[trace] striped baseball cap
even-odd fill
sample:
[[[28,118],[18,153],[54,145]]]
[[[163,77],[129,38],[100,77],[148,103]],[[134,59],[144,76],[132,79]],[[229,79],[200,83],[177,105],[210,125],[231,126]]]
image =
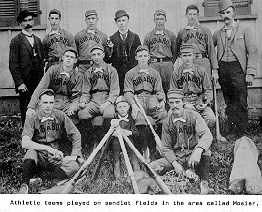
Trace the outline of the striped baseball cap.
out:
[[[88,10],[87,12],[86,10],[85,17],[87,17],[91,15],[96,15],[97,17],[97,13],[96,10]]]
[[[170,99],[183,99],[184,95],[183,91],[180,89],[169,89],[168,93],[167,94],[167,98]]]

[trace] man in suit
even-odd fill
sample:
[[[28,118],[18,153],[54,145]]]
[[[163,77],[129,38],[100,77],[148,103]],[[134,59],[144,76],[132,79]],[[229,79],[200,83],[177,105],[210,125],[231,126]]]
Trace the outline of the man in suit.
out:
[[[33,34],[34,19],[37,15],[27,10],[24,10],[19,13],[17,19],[23,31],[12,39],[10,45],[9,64],[9,68],[13,78],[15,85],[16,92],[19,93],[20,99],[20,107],[21,113],[22,125],[24,125],[26,114],[27,106],[30,100],[31,96],[41,79],[43,75],[44,71],[44,64],[42,52],[43,50],[41,41],[38,37]]]
[[[213,36],[215,46],[217,46],[217,56],[219,63],[218,81],[221,87],[227,108],[225,112],[228,118],[228,122],[229,126],[228,129],[230,133],[241,135],[242,133],[247,133],[248,119],[247,90],[247,85],[252,85],[253,78],[256,73],[257,65],[257,49],[254,36],[249,28],[235,21],[235,9],[231,0],[220,0],[219,5],[219,12],[221,17],[225,24],[222,28],[216,31]]]
[[[138,35],[132,32],[128,29],[129,17],[129,15],[123,10],[118,10],[115,14],[115,19],[114,19],[119,30],[116,32],[111,36],[110,35],[110,40],[113,44],[112,53],[110,58],[110,62],[111,62],[113,67],[117,69],[118,74],[119,78],[120,94],[123,94],[125,75],[128,71],[137,65],[137,62],[135,58],[135,52],[137,48],[141,43]]]

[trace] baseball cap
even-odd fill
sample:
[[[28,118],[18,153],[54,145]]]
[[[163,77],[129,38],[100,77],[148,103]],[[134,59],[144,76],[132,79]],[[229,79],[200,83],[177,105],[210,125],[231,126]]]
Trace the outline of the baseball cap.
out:
[[[85,17],[87,17],[91,15],[96,15],[97,17],[97,12],[94,10],[88,10],[87,12],[86,10]]]
[[[17,18],[17,20],[20,24],[26,17],[30,16],[35,17],[39,16],[38,15],[32,12],[30,12],[27,10],[24,10],[20,11],[20,12]]]
[[[218,2],[219,12],[221,12],[225,10],[230,7],[234,7],[234,6],[231,0],[220,0],[219,4]]]
[[[138,46],[135,52],[136,55],[138,51],[139,52],[145,50],[148,52],[149,52],[149,50],[147,46],[145,45],[142,45]]]
[[[160,9],[156,10],[156,11],[154,15],[164,15],[166,18],[166,12],[163,10]]]
[[[124,96],[120,96],[116,99],[115,104],[116,105],[121,102],[125,102],[129,104],[129,103],[125,97]]]
[[[50,92],[54,95],[55,95],[54,91],[51,89],[44,89],[40,92],[39,97],[40,100],[41,96],[42,96],[47,93],[51,93]]]
[[[63,54],[64,54],[68,51],[74,52],[77,58],[78,56],[78,54],[76,49],[72,47],[66,47]]]
[[[92,47],[91,48],[90,52],[91,52],[96,49],[99,49],[103,51],[104,53],[104,47],[100,45],[97,44]]]
[[[167,98],[170,99],[183,99],[184,95],[182,90],[180,89],[169,89],[167,94]]]
[[[60,11],[56,9],[52,9],[49,13],[49,17],[51,14],[58,14],[60,18],[61,16],[61,12]]]
[[[186,9],[186,13],[190,10],[197,10],[197,13],[199,13],[199,9],[198,9],[197,5],[193,4],[189,4],[191,5],[188,5]]]
[[[194,46],[191,44],[182,44],[180,47],[180,53],[183,53],[194,52]]]
[[[115,13],[115,17],[114,20],[117,21],[117,19],[118,19],[124,16],[127,16],[129,20],[129,15],[123,10],[119,10]]]

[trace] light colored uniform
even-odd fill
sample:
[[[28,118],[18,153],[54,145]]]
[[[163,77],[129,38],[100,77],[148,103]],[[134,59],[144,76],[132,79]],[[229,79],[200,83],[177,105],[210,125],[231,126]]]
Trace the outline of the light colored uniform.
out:
[[[82,156],[81,149],[81,136],[79,132],[71,120],[67,116],[64,112],[54,109],[50,115],[49,120],[43,121],[43,117],[39,111],[31,118],[26,119],[23,131],[22,136],[28,135],[31,140],[37,143],[46,145],[51,147],[55,149],[59,149],[59,145],[58,141],[62,138],[63,129],[65,129],[67,134],[72,141],[72,149],[71,156]],[[65,172],[68,177],[72,177],[76,172],[79,168],[79,164],[74,160],[69,160],[65,161],[61,160],[54,160],[51,154],[44,150],[40,150],[28,149],[23,159],[23,160],[30,159],[34,160],[37,166],[46,168],[50,168],[50,165],[54,167],[59,167]]]
[[[104,62],[103,67],[102,65],[103,71],[95,72],[95,67],[89,68],[84,75],[83,80],[82,94],[80,102],[84,102],[87,104],[85,108],[79,111],[78,115],[80,119],[88,119],[93,118],[101,114],[99,109],[101,104],[106,103],[104,102],[108,101],[112,104],[106,107],[103,113],[103,118],[114,118],[115,114],[115,109],[114,104],[120,92],[118,75],[116,69],[110,65]]]
[[[185,165],[194,150],[199,147],[204,150],[202,154],[205,155],[210,156],[211,153],[209,149],[213,139],[213,137],[207,125],[201,116],[196,112],[192,110],[187,109],[183,109],[183,112],[180,118],[184,119],[186,121],[176,120],[174,114],[172,113],[167,117],[163,123],[162,132],[162,149],[164,156],[164,158],[159,159],[150,163],[150,166],[157,172],[161,172],[164,168],[168,166],[173,168],[172,164],[175,160],[179,163]]]
[[[194,60],[194,63],[199,65],[205,68],[208,74],[209,79],[211,79],[211,70],[216,69],[218,69],[218,63],[217,61],[215,49],[211,32],[208,28],[199,25],[195,25],[192,30],[190,27],[188,27],[184,28],[179,31],[177,36],[176,45],[177,55],[178,53],[181,45],[186,44],[192,44],[194,47],[194,52],[196,56]]]
[[[183,65],[173,72],[171,77],[170,84],[170,89],[182,89],[184,94],[184,103],[188,103],[197,105],[205,103],[206,104],[210,104],[213,98],[212,89],[209,78],[204,67],[194,64],[193,63],[192,70],[186,71]],[[204,110],[198,111],[204,119],[209,127],[214,127],[216,120],[216,118],[211,108],[208,105]]]
[[[176,37],[174,33],[166,29],[163,30],[163,34],[156,34],[158,30],[154,29],[145,36],[144,43],[148,48],[150,53],[151,58],[150,59],[150,66],[159,72],[162,79],[163,88],[166,94],[168,90],[170,83],[170,78],[173,71],[173,64],[175,61],[177,57],[176,50]]]
[[[149,66],[147,69],[147,73],[143,72],[137,66],[127,72],[125,78],[124,90],[125,96],[128,101],[131,105],[135,104],[134,95],[137,95],[140,102],[144,109],[146,113],[150,118],[151,123],[153,124],[157,121],[161,120],[166,117],[166,109],[160,109],[150,110],[147,103],[149,98],[151,98],[154,94],[158,101],[166,101],[165,94],[162,87],[162,83],[160,75],[156,70]],[[142,113],[139,112],[136,118],[136,125],[147,125],[146,121]]]
[[[78,67],[79,71],[83,74],[92,66],[93,62],[91,58],[91,54],[90,51],[93,46],[98,44],[104,47],[106,55],[107,55],[106,48],[107,50],[107,35],[99,30],[97,29],[95,30],[95,34],[91,33],[88,29],[83,29],[75,35],[75,40],[79,56],[78,61],[79,65]]]

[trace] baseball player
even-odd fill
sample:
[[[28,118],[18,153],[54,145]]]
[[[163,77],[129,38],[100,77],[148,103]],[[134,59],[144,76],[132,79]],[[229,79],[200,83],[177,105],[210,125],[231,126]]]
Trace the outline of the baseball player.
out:
[[[112,66],[116,68],[118,72],[120,87],[120,94],[123,94],[124,85],[124,81],[126,72],[137,65],[137,62],[135,58],[135,51],[139,45],[141,45],[140,39],[139,36],[128,29],[129,19],[129,15],[123,10],[118,10],[115,14],[115,18],[116,26],[117,24],[119,30],[111,36],[110,35],[110,40],[113,44],[113,48],[111,49],[112,53],[111,54],[110,61],[112,64]]]
[[[81,109],[78,114],[82,126],[84,126],[83,129],[92,129],[91,121],[95,116],[103,115],[105,128],[109,130],[110,124],[110,119],[114,118],[115,114],[115,109],[114,104],[116,100],[119,95],[119,82],[117,72],[115,68],[108,64],[103,61],[105,56],[104,47],[100,45],[96,45],[91,48],[91,59],[95,62],[85,73],[83,77],[83,81],[82,94],[79,107]],[[81,132],[83,137],[84,133]]]
[[[184,93],[185,97],[184,98],[185,108],[194,110],[199,112],[210,128],[215,126],[216,118],[211,108],[210,107],[213,96],[212,93],[212,89],[209,77],[204,67],[198,65],[193,63],[194,55],[194,46],[191,44],[182,44],[180,48],[181,57],[183,61],[183,65],[173,72],[171,77],[170,84],[170,89],[181,89]]]
[[[94,10],[87,10],[85,14],[85,19],[87,26],[87,28],[82,30],[75,35],[75,40],[77,48],[79,54],[78,67],[79,71],[83,74],[92,66],[93,62],[91,58],[90,49],[91,51],[92,46],[96,45],[98,44],[103,46],[105,50],[106,55],[105,55],[107,58],[107,35],[99,30],[97,29],[98,17],[97,12]]]
[[[134,119],[130,116],[129,112],[130,106],[128,102],[124,96],[119,96],[116,100],[115,104],[117,113],[115,118],[119,120],[119,125],[122,129],[123,131],[128,137],[131,141],[138,139],[139,133],[136,127],[135,128],[135,123]],[[114,165],[114,175],[116,179],[120,179],[121,178],[120,169],[120,153],[121,149],[118,138],[116,132],[112,135],[115,136],[112,140],[113,155]],[[132,165],[134,171],[140,170],[139,163],[138,165],[138,160],[134,152],[126,145],[126,147],[130,157],[130,161]]]
[[[36,113],[30,118],[26,119],[22,134],[22,148],[27,149],[27,151],[23,159],[23,171],[22,184],[18,193],[24,194],[28,193],[28,187],[30,180],[35,173],[37,167],[44,169],[52,169],[52,171],[47,178],[57,178],[61,180],[72,177],[79,168],[79,163],[83,162],[81,150],[81,135],[73,123],[64,112],[54,109],[53,110],[55,99],[53,90],[49,89],[44,89],[39,95],[39,107]],[[59,142],[65,142],[61,140],[64,129],[72,142],[72,147],[71,156],[64,157],[63,153],[60,149]]]
[[[185,174],[185,170],[189,168],[195,171],[201,180],[200,186],[201,194],[206,194],[210,192],[208,185],[208,179],[211,153],[209,149],[213,139],[211,132],[203,119],[198,113],[193,110],[185,109],[183,107],[183,100],[184,96],[182,90],[169,88],[170,89],[167,95],[169,105],[171,109],[172,113],[164,120],[162,130],[162,147],[164,158],[159,159],[150,163],[150,166],[158,173],[162,175],[173,169],[180,174]]]
[[[181,45],[186,44],[192,44],[194,47],[194,55],[195,53],[194,63],[199,65],[205,68],[207,72],[210,80],[211,79],[211,73],[217,79],[217,74],[218,64],[215,49],[211,32],[209,29],[198,24],[199,9],[196,5],[190,4],[186,9],[186,17],[188,21],[187,26],[179,31],[177,36],[176,45],[176,50],[178,54]]]
[[[162,79],[163,88],[165,93],[168,91],[170,83],[170,78],[173,71],[173,65],[177,57],[176,52],[176,37],[174,33],[168,30],[164,27],[167,20],[166,17],[166,12],[162,10],[156,10],[154,17],[154,21],[156,25],[156,28],[147,34],[144,39],[144,43],[148,48],[150,52],[150,66],[159,72]]]
[[[165,108],[165,94],[162,87],[162,82],[160,74],[154,69],[147,64],[150,58],[148,47],[144,45],[140,45],[136,50],[136,60],[138,61],[138,65],[132,69],[127,72],[125,78],[124,90],[124,94],[129,103],[132,107],[132,116],[136,122],[136,126],[139,132],[139,140],[134,142],[136,147],[142,154],[148,146],[153,150],[156,144],[149,141],[152,140],[152,133],[149,128],[145,119],[134,99],[134,95],[138,96],[139,101],[143,107],[146,113],[149,117],[152,125],[157,124],[161,125],[161,120],[165,118],[167,115]]]
[[[72,47],[76,50],[76,46],[74,36],[69,32],[65,30],[60,28],[61,15],[60,11],[56,9],[52,9],[49,13],[49,19],[51,27],[51,31],[44,37],[42,42],[44,50],[45,60],[47,63],[45,70],[46,72],[50,66],[54,65],[59,63],[63,55],[64,51],[66,47]]]
[[[64,111],[76,124],[77,120],[76,112],[78,108],[81,93],[82,81],[82,75],[76,71],[73,67],[77,60],[77,53],[75,49],[71,47],[67,47],[64,52],[62,59],[63,60],[62,64],[55,65],[50,67],[41,80],[34,92],[30,101],[28,105],[27,113],[27,117],[31,117],[35,112],[36,107],[37,109],[37,98],[42,89],[48,88],[53,89],[55,95],[55,99],[54,108],[60,110]]]

